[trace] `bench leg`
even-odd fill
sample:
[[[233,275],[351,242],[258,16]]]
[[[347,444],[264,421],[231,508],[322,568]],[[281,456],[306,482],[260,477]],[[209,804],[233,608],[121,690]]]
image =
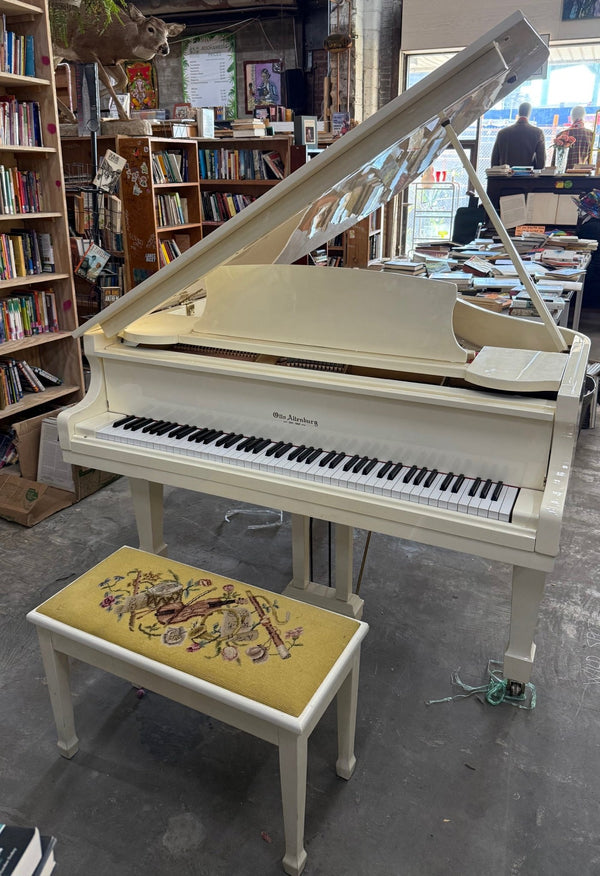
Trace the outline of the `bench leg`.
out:
[[[307,774],[307,737],[286,732],[281,730],[279,736],[279,757],[285,842],[285,855],[283,859],[283,869],[290,876],[299,876],[304,868],[307,856],[304,847],[304,828]]]
[[[75,730],[73,709],[70,688],[70,678],[69,659],[66,655],[56,651],[53,647],[51,633],[38,627],[38,635],[40,647],[58,738],[58,747],[61,755],[67,758],[73,757],[78,750],[78,740]]]
[[[336,772],[338,776],[347,780],[352,776],[356,765],[356,759],[354,750],[357,709],[360,652],[355,655],[350,671],[338,691],[336,700],[337,710],[338,740],[338,758],[336,762]]]

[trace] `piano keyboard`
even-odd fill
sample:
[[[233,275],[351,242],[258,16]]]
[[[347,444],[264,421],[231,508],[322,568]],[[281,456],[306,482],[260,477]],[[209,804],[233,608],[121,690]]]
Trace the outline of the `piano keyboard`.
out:
[[[444,508],[457,512],[509,522],[520,488],[478,477],[468,477],[461,473],[443,472],[414,464],[347,454],[342,451],[306,446],[260,436],[248,436],[207,427],[201,427],[126,415],[96,430],[96,438],[167,453],[239,466],[397,499]]]

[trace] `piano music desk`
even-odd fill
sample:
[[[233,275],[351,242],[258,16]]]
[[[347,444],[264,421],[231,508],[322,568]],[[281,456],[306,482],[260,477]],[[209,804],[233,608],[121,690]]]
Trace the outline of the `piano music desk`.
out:
[[[308,737],[333,699],[337,697],[338,739],[337,775],[349,780],[356,764],[354,751],[360,647],[369,627],[362,622],[135,549],[123,547],[27,615],[36,626],[58,735],[58,746],[63,757],[72,758],[78,749],[69,683],[69,657],[76,658],[188,706],[278,746],[285,841],[284,871],[292,876],[302,873],[307,857],[303,846]]]

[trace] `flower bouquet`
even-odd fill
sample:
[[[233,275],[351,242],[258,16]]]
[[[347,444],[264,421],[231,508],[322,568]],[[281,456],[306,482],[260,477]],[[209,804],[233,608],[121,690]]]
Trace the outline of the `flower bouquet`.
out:
[[[553,146],[560,148],[568,148],[576,142],[576,138],[571,135],[566,131],[563,131],[556,136],[553,142]]]
[[[576,138],[571,135],[565,130],[556,136],[553,142],[555,148],[554,157],[554,163],[557,173],[562,174],[566,172],[569,148],[576,142]]]

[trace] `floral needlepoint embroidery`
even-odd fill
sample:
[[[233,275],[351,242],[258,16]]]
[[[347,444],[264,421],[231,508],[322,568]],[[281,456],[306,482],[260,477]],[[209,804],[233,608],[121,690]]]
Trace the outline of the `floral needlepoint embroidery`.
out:
[[[304,630],[301,626],[285,629],[290,620],[288,612],[280,612],[277,595],[259,591],[255,592],[236,582],[228,581],[217,586],[211,578],[195,578],[185,581],[172,569],[166,574],[143,569],[134,569],[126,574],[106,578],[98,584],[103,594],[99,607],[114,614],[116,622],[126,624],[132,634],[142,635],[170,648],[183,647],[188,653],[209,659],[220,657],[224,664],[241,665],[245,662],[250,666],[263,664],[271,657],[287,660],[293,649],[299,646]]]

